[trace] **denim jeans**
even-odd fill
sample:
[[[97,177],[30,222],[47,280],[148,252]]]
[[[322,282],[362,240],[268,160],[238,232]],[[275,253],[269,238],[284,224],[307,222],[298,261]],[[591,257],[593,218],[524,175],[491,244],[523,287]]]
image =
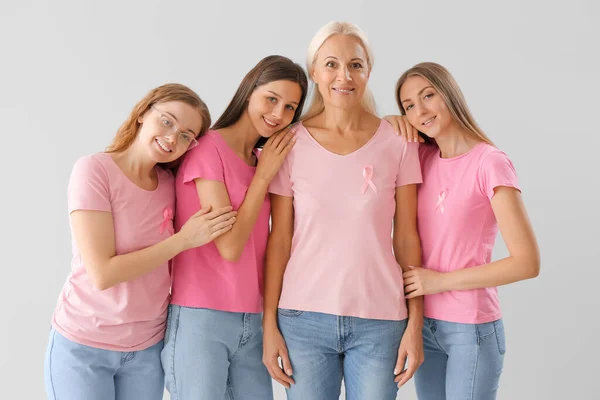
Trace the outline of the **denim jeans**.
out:
[[[273,399],[272,382],[267,370],[262,361],[262,314],[225,312],[216,310],[184,307],[172,304],[169,308],[169,313],[164,347],[161,357],[166,376],[166,386],[173,400],[229,399],[240,400],[252,399],[269,400]]]
[[[53,329],[51,331],[45,361],[45,386],[49,400],[137,400],[141,399],[154,400],[162,400],[164,391],[164,375],[160,359],[160,354],[163,347],[163,340],[147,349],[133,352],[124,352],[105,350],[78,344],[64,337]]]
[[[502,320],[480,324],[467,324],[448,322],[425,317],[423,333],[425,361],[415,374],[415,384],[419,400],[494,400],[496,396],[503,365],[504,354],[506,350],[504,330]]]
[[[391,400],[396,399],[397,389],[393,373],[397,358],[399,345],[407,324],[406,320],[398,321],[366,319],[295,310],[278,309],[278,324],[287,346],[295,384],[285,391],[289,400],[330,400],[339,398],[343,378],[348,400],[364,400],[368,399]]]

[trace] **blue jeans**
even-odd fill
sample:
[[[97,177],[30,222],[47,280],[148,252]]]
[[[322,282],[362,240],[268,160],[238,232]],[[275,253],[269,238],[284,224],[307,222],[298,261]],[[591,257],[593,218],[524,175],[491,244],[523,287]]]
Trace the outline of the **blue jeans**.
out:
[[[506,350],[504,330],[502,320],[480,324],[465,324],[448,322],[425,317],[423,333],[425,359],[415,375],[415,382],[418,398],[422,400],[494,400],[496,396],[503,365],[504,354]]]
[[[161,357],[166,376],[166,385],[172,400],[193,400],[208,399],[212,400],[233,399],[237,400],[253,399],[268,400],[273,399],[272,382],[269,374],[262,362],[262,314],[225,312],[216,310],[184,307],[172,304],[169,308],[169,313],[164,348]]]
[[[397,360],[399,345],[407,324],[406,320],[398,321],[378,320],[339,316],[314,312],[278,309],[278,324],[287,346],[295,382],[286,392],[289,400],[327,400],[338,399],[340,395],[342,378],[345,384],[347,400],[364,400],[368,399],[387,400],[395,399],[398,390],[393,371]]]
[[[48,399],[55,400],[137,400],[141,399],[156,400],[162,400],[164,391],[164,375],[160,360],[160,353],[163,347],[163,340],[148,349],[134,352],[124,352],[105,350],[87,346],[73,342],[51,328],[49,342],[45,359],[45,385]]]

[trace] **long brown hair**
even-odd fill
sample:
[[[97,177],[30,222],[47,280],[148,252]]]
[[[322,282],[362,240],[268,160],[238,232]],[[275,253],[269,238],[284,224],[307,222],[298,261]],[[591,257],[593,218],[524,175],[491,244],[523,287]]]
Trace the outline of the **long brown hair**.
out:
[[[404,72],[397,82],[395,92],[398,106],[402,115],[406,115],[406,111],[403,106],[400,97],[400,89],[409,77],[414,76],[420,76],[429,81],[445,102],[455,122],[470,135],[476,139],[483,141],[493,146],[493,143],[478,125],[470,112],[463,94],[455,79],[446,68],[436,63],[430,62],[424,62],[416,65]],[[426,143],[431,144],[436,143],[431,139],[419,131],[419,135],[425,139]]]
[[[274,81],[285,80],[297,83],[300,87],[302,92],[301,98],[296,109],[292,123],[296,122],[299,118],[302,112],[307,93],[308,83],[306,75],[302,67],[286,57],[275,55],[271,55],[264,58],[251,70],[246,74],[229,104],[223,113],[211,128],[215,130],[225,128],[234,124],[241,118],[247,107],[249,98],[256,88],[263,85]],[[267,139],[261,137],[255,147],[262,147]]]
[[[139,121],[140,117],[150,110],[151,106],[157,103],[176,101],[185,103],[196,109],[200,114],[202,121],[202,127],[197,137],[204,135],[211,123],[211,117],[207,106],[193,90],[184,85],[171,83],[153,89],[149,92],[134,107],[126,121],[121,125],[111,143],[106,150],[107,153],[117,153],[128,149],[135,140],[139,131],[141,124]],[[181,157],[179,159],[162,167],[172,168],[176,167],[177,162]]]

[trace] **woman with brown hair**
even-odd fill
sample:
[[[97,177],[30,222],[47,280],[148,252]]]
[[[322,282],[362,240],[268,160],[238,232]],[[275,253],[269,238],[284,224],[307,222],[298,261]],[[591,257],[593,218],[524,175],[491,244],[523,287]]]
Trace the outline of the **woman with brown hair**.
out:
[[[183,252],[174,259],[173,270],[172,302],[169,313],[166,342],[162,355],[163,365],[167,375],[167,387],[173,399],[272,399],[272,382],[262,362],[262,318],[263,273],[269,224],[270,204],[266,189],[294,144],[293,133],[286,128],[300,117],[307,90],[307,78],[301,67],[285,57],[270,56],[263,59],[245,76],[227,108],[209,132],[199,140],[199,145],[186,156],[176,176],[177,210],[175,220],[176,229],[184,224],[200,207],[231,207],[239,213],[232,229],[209,245]],[[257,147],[264,144],[260,157]]]
[[[160,357],[165,329],[171,279],[168,263],[179,252],[208,243],[231,229],[235,214],[230,207],[205,208],[197,212],[177,233],[173,232],[173,211],[175,207],[174,174],[166,168],[194,146],[210,124],[210,117],[207,107],[194,91],[180,84],[167,84],[150,91],[133,109],[127,121],[121,126],[107,151],[80,158],[74,165],[68,188],[68,204],[72,233],[72,270],[63,289],[54,313],[45,363],[45,379],[48,398],[64,400],[74,399],[105,400],[163,399],[164,377]]]
[[[424,362],[415,375],[418,398],[425,400],[462,399],[492,400],[496,398],[506,348],[504,330],[496,287],[538,276],[540,258],[535,236],[522,201],[515,169],[505,153],[496,148],[475,122],[458,85],[449,72],[441,65],[429,62],[418,64],[401,75],[396,87],[397,102],[403,117],[385,117],[411,141],[417,141],[419,134],[424,142],[419,149],[423,180],[418,189],[418,226],[423,250],[422,267],[404,273],[406,298],[424,297]],[[491,262],[491,254],[499,228],[510,254],[507,258]]]

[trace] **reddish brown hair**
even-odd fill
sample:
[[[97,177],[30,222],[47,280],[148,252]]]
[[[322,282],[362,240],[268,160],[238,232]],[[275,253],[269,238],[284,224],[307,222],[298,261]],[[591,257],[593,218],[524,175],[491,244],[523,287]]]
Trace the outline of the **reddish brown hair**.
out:
[[[151,106],[158,103],[177,101],[185,103],[196,109],[200,114],[202,121],[202,126],[197,137],[201,137],[205,134],[211,123],[211,117],[207,106],[193,90],[186,86],[179,84],[166,84],[152,90],[135,105],[128,118],[121,126],[118,130],[111,144],[107,147],[106,152],[111,153],[121,152],[129,148],[137,136],[141,125],[139,121],[140,117],[150,110]],[[174,167],[173,162],[166,167]]]

